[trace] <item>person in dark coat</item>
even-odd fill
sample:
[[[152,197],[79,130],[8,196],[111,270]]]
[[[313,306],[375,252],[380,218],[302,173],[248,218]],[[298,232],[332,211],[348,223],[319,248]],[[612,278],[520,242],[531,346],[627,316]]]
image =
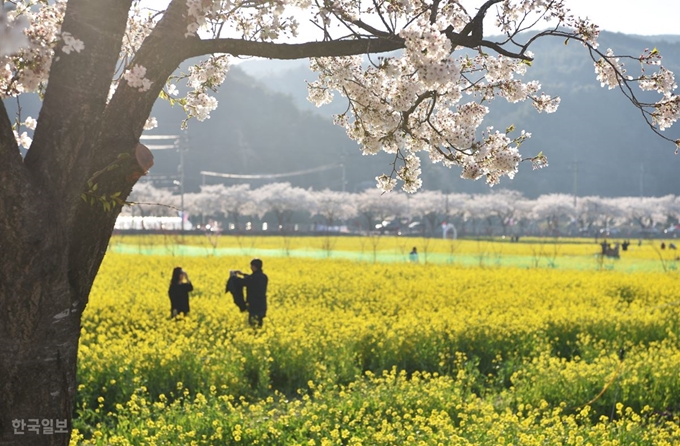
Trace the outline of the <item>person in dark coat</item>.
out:
[[[238,307],[241,312],[246,312],[248,308],[245,301],[244,290],[244,285],[242,280],[237,277],[236,272],[232,270],[226,283],[225,289],[225,293],[231,293],[233,298],[234,304]]]
[[[267,299],[266,295],[268,282],[268,276],[262,271],[263,264],[262,260],[255,258],[250,263],[252,274],[246,274],[236,270],[234,274],[243,276],[242,278],[238,277],[234,277],[236,286],[244,286],[246,289],[246,304],[249,315],[249,324],[254,327],[262,327],[264,317],[266,317],[267,305]]]
[[[180,267],[174,267],[168,293],[171,304],[171,317],[175,317],[179,314],[187,315],[190,310],[189,303],[189,292],[193,291],[193,287],[186,272]]]

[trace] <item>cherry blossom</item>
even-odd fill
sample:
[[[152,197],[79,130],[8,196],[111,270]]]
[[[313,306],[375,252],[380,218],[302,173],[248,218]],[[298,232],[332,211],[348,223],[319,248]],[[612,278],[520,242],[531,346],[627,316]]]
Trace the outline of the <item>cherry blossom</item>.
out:
[[[146,72],[147,71],[145,67],[139,65],[135,65],[130,69],[124,72],[123,77],[127,82],[130,87],[136,88],[141,92],[148,91],[151,87],[152,83],[149,79],[145,78]]]

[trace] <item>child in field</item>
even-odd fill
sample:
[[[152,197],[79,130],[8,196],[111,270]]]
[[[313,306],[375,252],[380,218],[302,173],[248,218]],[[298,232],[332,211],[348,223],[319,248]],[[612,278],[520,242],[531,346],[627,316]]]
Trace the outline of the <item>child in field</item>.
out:
[[[409,254],[409,256],[410,262],[414,263],[418,263],[418,254],[416,246],[415,248],[414,246],[412,250]]]

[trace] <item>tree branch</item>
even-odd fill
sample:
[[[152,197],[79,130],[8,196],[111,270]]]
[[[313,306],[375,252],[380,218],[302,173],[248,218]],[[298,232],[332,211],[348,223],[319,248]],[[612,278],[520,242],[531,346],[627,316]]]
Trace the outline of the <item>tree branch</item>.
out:
[[[189,57],[193,57],[207,54],[220,53],[230,54],[234,56],[248,56],[287,60],[317,57],[330,57],[358,55],[369,53],[382,53],[404,48],[404,40],[398,36],[388,37],[383,37],[348,40],[343,40],[290,44],[247,41],[229,38],[206,40],[194,40],[189,51]]]
[[[462,36],[470,36],[475,39],[479,40],[483,39],[483,21],[486,15],[489,8],[493,5],[502,1],[503,0],[489,0],[481,6],[478,11],[474,18],[467,24],[459,34]]]
[[[145,78],[151,81],[151,87],[145,92],[131,86],[123,79],[101,116],[102,125],[96,133],[96,143],[90,147],[91,162],[73,178],[74,192],[75,208],[72,212],[73,232],[82,234],[77,243],[72,247],[71,258],[74,263],[81,257],[86,257],[88,252],[98,249],[104,251],[120,208],[119,202],[126,199],[134,185],[153,163],[153,157],[148,149],[139,143],[145,122],[167,79],[183,60],[189,57],[187,53],[188,43],[195,39],[183,37],[186,30],[186,2],[174,0],[152,32],[144,41],[129,66],[139,65],[146,68]],[[92,204],[89,198],[96,196],[118,202],[109,208],[96,200]],[[81,194],[88,191],[88,179],[97,185],[96,193],[85,196],[87,203],[81,199]],[[96,270],[77,272],[81,277],[94,277]],[[83,227],[94,228],[84,232]]]
[[[68,54],[62,51],[63,42],[56,45],[56,53],[50,72],[50,76],[32,145],[25,159],[26,166],[40,179],[45,189],[56,194],[65,194],[76,178],[75,172],[85,170],[92,158],[92,151],[101,121],[111,81],[119,55],[121,42],[127,23],[128,13],[132,0],[69,0],[61,30],[83,41],[85,47],[81,52],[72,51]]]

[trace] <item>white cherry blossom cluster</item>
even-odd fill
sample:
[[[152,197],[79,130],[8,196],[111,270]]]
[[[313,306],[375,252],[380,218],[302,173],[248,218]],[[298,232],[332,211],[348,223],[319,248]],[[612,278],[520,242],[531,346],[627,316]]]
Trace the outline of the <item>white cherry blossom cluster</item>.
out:
[[[217,99],[204,93],[195,91],[189,93],[186,97],[184,108],[187,113],[188,117],[195,117],[199,121],[203,121],[210,118],[210,112],[216,109],[218,104]]]
[[[414,25],[402,30],[399,34],[405,41],[405,49],[408,60],[416,67],[423,67],[435,63],[435,64],[445,59],[450,55],[452,47],[450,40],[441,31],[442,28],[424,19],[420,19]]]
[[[585,45],[589,45],[596,49],[598,45],[597,40],[600,33],[599,27],[586,19],[574,16],[566,6],[564,0],[504,0],[498,7],[498,13],[496,17],[496,24],[506,35],[513,35],[527,29],[527,24],[542,21],[548,22],[552,26],[562,26],[573,30],[575,36],[579,38]]]
[[[26,149],[30,148],[30,146],[32,142],[32,138],[27,135],[29,134],[25,131],[20,134],[19,135],[18,131],[14,130],[13,133],[18,146],[23,147]]]
[[[387,192],[393,190],[397,183],[397,180],[385,174],[376,177],[377,185],[378,189]]]
[[[143,128],[145,130],[150,130],[157,127],[158,125],[158,123],[157,118],[153,117],[149,117],[145,123],[145,124]]]
[[[673,93],[677,88],[674,73],[661,65],[661,57],[656,49],[646,51],[637,59],[640,63],[640,69],[641,73],[637,78],[627,75],[624,66],[614,54],[612,50],[608,49],[606,55],[595,62],[595,69],[598,79],[603,87],[606,86],[610,89],[616,88],[622,82],[636,82],[642,91],[655,91],[663,96],[660,100],[652,104],[642,104],[643,110],[651,116],[651,125],[655,126],[660,131],[664,131],[680,119],[679,103],[680,99]],[[647,74],[647,68],[654,68],[654,73]],[[680,147],[679,140],[675,145]]]
[[[540,112],[552,113],[556,112],[561,100],[559,97],[553,97],[543,94],[539,95],[541,96],[536,97],[532,97],[533,103],[532,105]]]
[[[680,119],[680,97],[674,95],[663,99],[655,104],[655,109],[652,113],[652,117],[654,124],[658,126],[661,131],[671,127],[676,122]],[[676,145],[680,146],[676,141]]]
[[[587,20],[581,18],[577,18],[572,26],[575,31],[576,35],[583,40],[583,45],[589,45],[594,49],[598,48],[598,44],[597,40],[599,36],[600,32],[599,27],[591,22]],[[569,21],[565,23],[569,25]]]
[[[406,192],[410,193],[414,193],[418,191],[422,184],[422,180],[420,179],[421,171],[420,165],[421,163],[419,158],[413,154],[409,154],[404,160],[404,166],[397,170],[397,176],[403,183],[402,189]]]
[[[480,58],[480,63],[483,63],[486,72],[484,78],[490,83],[495,83],[503,81],[509,81],[513,79],[515,74],[524,75],[527,69],[527,65],[520,60],[500,55],[496,57],[484,57]],[[529,54],[530,58],[533,55]]]
[[[29,116],[22,122],[19,122],[19,119],[17,119],[13,126],[13,132],[17,145],[26,149],[28,149],[32,142],[32,138],[29,136],[27,130],[20,133],[21,127],[25,127],[28,130],[35,130],[37,124],[37,120]]]
[[[148,91],[151,87],[152,83],[149,79],[145,77],[147,69],[143,66],[136,64],[132,68],[125,71],[123,77],[127,82],[130,87],[138,89],[139,92],[143,92]]]
[[[502,175],[506,175],[512,179],[517,171],[518,164],[521,160],[521,156],[518,150],[519,145],[532,135],[522,132],[521,136],[512,141],[505,133],[496,131],[492,132],[493,128],[489,127],[486,132],[486,137],[477,145],[476,149],[472,154],[459,156],[460,163],[463,165],[462,178],[475,180],[485,176],[487,184],[491,186],[498,184]]]
[[[189,118],[194,117],[199,121],[203,121],[210,118],[210,112],[217,108],[218,102],[216,98],[208,94],[209,90],[216,90],[224,81],[229,68],[229,61],[226,55],[213,55],[207,59],[189,68],[189,75],[180,76],[186,79],[187,86],[190,90],[185,97],[177,100],[172,100],[172,102],[178,101],[183,107]],[[178,90],[174,84],[169,84],[167,94],[173,96],[178,94]]]
[[[218,15],[227,5],[223,5],[223,3],[233,3],[231,2],[226,2],[207,0],[187,0],[187,13],[190,19],[185,35],[187,37],[196,35],[201,28],[207,25],[208,17]]]
[[[129,67],[130,63],[137,51],[141,46],[144,40],[152,31],[158,20],[158,15],[146,9],[139,7],[138,0],[135,0],[130,10],[124,37],[122,41],[119,64],[115,73],[123,73],[113,77],[106,102],[110,101],[118,87],[121,79],[125,79],[131,87],[138,88],[140,92],[148,91],[153,83],[148,79],[144,80],[146,75],[146,68],[140,78],[139,76],[139,67],[136,72],[134,67]],[[147,122],[144,128],[147,130],[154,127],[146,128],[151,124]],[[128,78],[133,79],[131,84]]]
[[[69,54],[71,50],[80,51],[84,48],[83,42],[69,34],[62,36],[60,31],[67,0],[58,0],[51,4],[41,2],[37,4],[31,1],[15,2],[16,9],[7,13],[6,19],[9,23],[30,24],[23,31],[28,43],[23,42],[21,50],[8,55],[0,56],[0,99],[18,95],[29,92],[36,92],[46,84],[53,57],[55,48],[61,49],[65,54]]]
[[[505,98],[510,103],[522,102],[531,97],[535,102],[544,103],[547,96],[543,94],[539,100],[535,95],[542,89],[540,83],[536,81],[523,82],[514,77],[522,76],[526,73],[528,66],[524,60],[511,58],[500,55],[495,57],[485,54],[481,54],[474,58],[465,58],[464,63],[464,71],[469,72],[484,71],[483,78],[472,83],[466,90],[471,93],[481,96],[483,101],[491,101],[497,96]],[[559,101],[552,101],[552,108],[557,109]],[[525,56],[533,58],[533,54],[527,50]],[[543,108],[538,108],[539,111],[548,111]]]
[[[214,55],[190,68],[187,83],[188,87],[195,89],[205,89],[209,88],[213,89],[219,87],[224,81],[230,66],[228,58],[224,55]]]
[[[677,84],[675,82],[674,73],[662,67],[660,67],[658,72],[648,76],[644,75],[641,78],[638,82],[641,89],[648,91],[655,91],[661,94],[666,98],[672,97],[672,92],[677,88]]]
[[[539,152],[539,154],[531,158],[530,161],[531,161],[533,170],[535,170],[543,168],[548,166],[548,161],[546,156],[541,152]]]
[[[600,59],[594,63],[597,80],[601,82],[602,87],[606,86],[610,89],[613,89],[619,86],[619,81],[623,76],[625,70],[622,63],[619,62],[619,58],[615,57],[613,50],[609,47],[606,57]]]
[[[139,5],[134,4],[129,13],[125,36],[122,42],[121,53],[121,60],[125,65],[130,57],[135,54],[140,47],[145,38],[151,33],[158,20],[157,16],[150,11],[139,7]]]
[[[457,59],[451,55],[452,47],[439,25],[419,20],[400,32],[405,41],[406,50],[402,56],[381,59],[379,64],[363,69],[361,57],[321,58],[312,61],[311,68],[319,74],[319,79],[309,84],[309,99],[319,105],[329,102],[335,90],[350,100],[350,112],[335,117],[335,123],[344,126],[349,137],[361,144],[364,154],[375,154],[381,151],[397,155],[404,166],[395,168],[393,174],[407,192],[414,192],[421,186],[418,152],[425,151],[432,162],[463,167],[462,177],[476,179],[485,176],[489,184],[496,185],[502,176],[513,177],[522,159],[516,147],[530,135],[526,134],[515,140],[500,132],[491,133],[481,141],[474,140],[477,130],[489,109],[475,100],[461,103],[465,94],[486,101],[499,96],[513,103],[531,98],[539,111],[554,111],[560,100],[545,95],[537,96],[541,85],[534,81],[524,83],[514,77],[526,73],[527,65],[521,60],[485,54]],[[393,188],[395,183],[379,176],[377,185],[385,190]]]
[[[244,0],[186,0],[188,20],[185,37],[196,36],[200,31],[214,37],[218,37],[227,23],[231,33],[247,38],[266,41],[285,36],[297,36],[298,23],[293,14],[286,15],[288,6],[309,7],[312,3],[308,0],[266,0],[259,2],[252,2]]]
[[[69,54],[73,51],[80,53],[84,48],[84,43],[82,40],[75,38],[68,32],[63,32],[61,35],[64,44],[61,49],[65,54]]]

